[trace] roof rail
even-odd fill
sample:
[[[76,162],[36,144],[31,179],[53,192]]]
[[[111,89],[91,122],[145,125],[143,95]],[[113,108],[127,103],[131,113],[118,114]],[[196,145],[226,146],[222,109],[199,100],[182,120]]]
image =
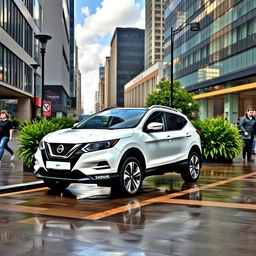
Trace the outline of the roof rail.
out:
[[[170,110],[177,112],[181,112],[177,110],[177,109],[162,105],[153,105],[149,107],[149,109],[158,108],[162,108]]]
[[[99,111],[97,112],[102,112],[103,111],[112,109],[116,108],[120,108],[117,106],[110,106],[112,107],[107,107],[102,109]]]

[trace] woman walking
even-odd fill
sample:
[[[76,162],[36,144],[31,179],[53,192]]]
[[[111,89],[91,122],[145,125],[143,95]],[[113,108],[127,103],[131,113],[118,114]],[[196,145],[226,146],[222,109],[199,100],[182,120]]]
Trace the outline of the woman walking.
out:
[[[13,151],[8,145],[9,140],[12,140],[13,129],[12,128],[12,123],[9,119],[8,121],[9,116],[8,112],[6,110],[2,110],[1,112],[0,131],[0,162],[1,164],[1,160],[4,153],[4,149],[6,149],[12,156],[11,155],[11,160],[15,159],[14,158],[14,153]]]

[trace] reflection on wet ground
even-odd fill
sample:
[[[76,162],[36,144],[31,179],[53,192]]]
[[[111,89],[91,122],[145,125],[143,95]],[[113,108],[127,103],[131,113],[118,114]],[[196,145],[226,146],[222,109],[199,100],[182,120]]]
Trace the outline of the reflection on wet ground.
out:
[[[0,255],[115,255],[238,255],[255,255],[256,251],[255,245],[256,231],[256,163],[243,163],[239,161],[230,164],[205,164],[200,178],[197,183],[184,183],[179,175],[175,174],[147,177],[143,185],[143,192],[136,197],[122,198],[115,194],[112,194],[110,188],[91,185],[73,184],[63,194],[56,194],[46,188],[0,195]]]

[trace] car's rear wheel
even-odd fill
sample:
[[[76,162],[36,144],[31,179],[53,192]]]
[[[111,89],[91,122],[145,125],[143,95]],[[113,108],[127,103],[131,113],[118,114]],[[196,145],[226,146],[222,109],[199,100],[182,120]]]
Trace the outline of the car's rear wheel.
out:
[[[195,152],[191,152],[189,155],[186,167],[181,171],[181,175],[184,181],[189,182],[194,182],[198,179],[200,175],[201,161],[200,155],[198,152],[194,151]]]
[[[45,179],[44,182],[45,185],[47,186],[51,189],[57,192],[61,192],[67,188],[70,184],[70,182],[62,181],[55,180]]]
[[[137,158],[133,157],[129,157],[123,162],[122,162],[119,168],[119,178],[118,183],[111,187],[117,192],[117,188],[122,195],[132,196],[137,194],[140,192],[143,180],[143,172],[142,167],[139,160]]]

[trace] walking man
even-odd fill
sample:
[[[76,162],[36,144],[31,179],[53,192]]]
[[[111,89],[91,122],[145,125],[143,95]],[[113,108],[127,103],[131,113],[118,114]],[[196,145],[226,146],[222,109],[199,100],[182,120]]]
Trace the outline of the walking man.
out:
[[[8,147],[8,143],[12,138],[13,131],[12,128],[12,123],[9,119],[8,121],[9,116],[8,112],[6,110],[2,110],[1,112],[0,131],[0,162],[1,164],[1,160],[4,153],[4,149],[5,149],[11,153],[11,160],[15,159],[14,158],[14,154],[11,148]]]
[[[246,159],[246,153],[247,155],[247,160],[250,161],[254,161],[251,159],[252,153],[252,146],[255,133],[256,129],[256,120],[253,114],[254,113],[253,108],[249,107],[245,116],[241,119],[240,123],[240,127],[242,136],[242,138],[244,141],[244,146],[242,155],[244,160]]]

